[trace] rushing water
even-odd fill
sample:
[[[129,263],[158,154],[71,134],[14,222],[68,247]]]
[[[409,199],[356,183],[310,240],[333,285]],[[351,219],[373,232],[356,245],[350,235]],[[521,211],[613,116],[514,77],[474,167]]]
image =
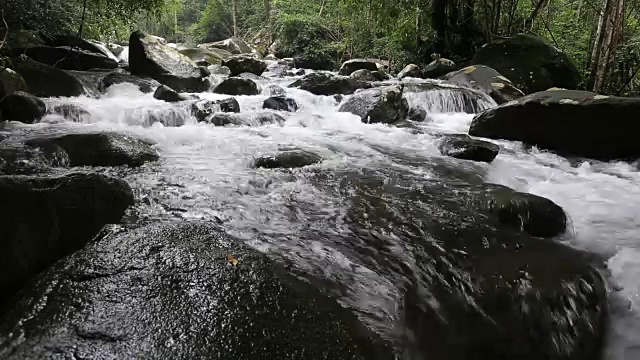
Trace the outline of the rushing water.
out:
[[[110,88],[102,98],[49,99],[49,105],[74,102],[89,111],[82,124],[69,123],[57,115],[49,115],[39,124],[23,127],[30,131],[77,131],[107,129],[134,133],[157,142],[162,161],[125,174],[140,201],[131,217],[140,221],[174,218],[211,220],[218,222],[256,248],[292,263],[295,268],[343,285],[334,292],[342,303],[355,309],[368,324],[384,335],[393,334],[399,319],[396,310],[399,294],[397,279],[380,274],[374,261],[367,260],[362,252],[380,251],[411,264],[411,254],[401,242],[389,240],[377,249],[368,249],[364,244],[344,244],[341,235],[348,230],[344,220],[347,215],[346,196],[340,183],[354,174],[371,174],[384,183],[403,181],[414,183],[448,177],[469,182],[493,182],[546,197],[561,205],[570,217],[572,229],[567,239],[573,245],[605,256],[611,275],[612,324],[607,347],[607,359],[624,360],[640,358],[640,210],[640,175],[637,164],[571,160],[547,152],[526,148],[518,142],[495,141],[503,148],[492,164],[473,163],[442,157],[436,149],[438,133],[466,133],[473,115],[459,112],[467,101],[456,92],[447,90],[406,94],[412,106],[420,105],[430,114],[426,122],[408,127],[363,124],[355,115],[337,112],[337,101],[331,96],[315,96],[297,89],[286,89],[288,96],[297,100],[299,112],[282,114],[287,119],[284,124],[224,127],[196,123],[185,105],[165,103],[139,91],[131,84],[119,84]],[[321,164],[293,171],[254,169],[250,166],[256,157],[274,153],[283,148],[299,148],[314,152],[325,158]],[[259,110],[267,95],[237,97],[243,113]],[[495,105],[490,99],[477,94],[476,111]],[[264,82],[286,87],[294,78],[274,78]],[[213,99],[226,97],[212,94],[200,94],[202,98]]]

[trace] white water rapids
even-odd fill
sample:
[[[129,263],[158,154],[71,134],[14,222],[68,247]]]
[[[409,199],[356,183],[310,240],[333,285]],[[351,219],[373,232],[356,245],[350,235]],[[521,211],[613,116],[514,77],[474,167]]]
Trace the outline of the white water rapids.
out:
[[[442,157],[436,148],[437,140],[433,133],[467,133],[473,115],[450,112],[461,107],[452,94],[409,95],[410,103],[422,105],[429,113],[428,121],[413,128],[364,124],[354,115],[337,112],[337,101],[332,97],[315,96],[303,91],[286,87],[294,78],[268,80],[287,88],[287,95],[296,100],[300,109],[295,113],[281,113],[286,119],[285,124],[219,127],[196,123],[186,107],[160,101],[128,84],[113,85],[100,99],[84,97],[64,99],[50,99],[50,103],[75,103],[89,111],[82,124],[66,122],[59,115],[48,115],[40,124],[25,126],[40,129],[106,129],[130,132],[157,141],[162,161],[158,164],[150,164],[129,174],[126,179],[146,205],[138,216],[142,218],[177,217],[218,221],[262,251],[276,253],[295,261],[298,266],[351,285],[343,302],[377,318],[392,319],[394,299],[397,294],[394,284],[376,275],[375,270],[358,263],[331,244],[311,241],[273,241],[275,237],[293,239],[311,217],[328,219],[337,230],[344,210],[339,199],[332,198],[314,186],[309,179],[340,169],[364,169],[396,166],[421,175],[426,179],[437,176],[428,168],[402,163],[397,158],[411,158],[413,163],[439,161],[452,162],[489,182],[497,183],[549,198],[564,208],[571,220],[572,235],[567,238],[574,246],[606,256],[611,276],[611,330],[608,338],[606,359],[617,360],[640,359],[640,172],[635,164],[619,162],[571,161],[548,152],[527,149],[518,142],[496,141],[501,147],[500,153],[492,164],[471,163]],[[325,159],[321,164],[294,171],[251,169],[251,163],[256,157],[275,153],[283,147],[301,148],[321,155]],[[236,96],[243,112],[259,111],[266,96]],[[204,98],[225,98],[221,95],[200,94]],[[259,238],[254,229],[263,227],[260,232],[267,235]],[[301,204],[301,208],[290,208],[291,201]]]

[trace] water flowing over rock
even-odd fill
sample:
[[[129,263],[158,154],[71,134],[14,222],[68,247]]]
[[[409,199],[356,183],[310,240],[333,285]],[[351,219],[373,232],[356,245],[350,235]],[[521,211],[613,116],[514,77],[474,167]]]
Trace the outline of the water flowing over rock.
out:
[[[452,61],[448,59],[443,58],[439,58],[428,64],[422,71],[422,76],[426,78],[437,78],[455,70],[457,65]]]
[[[411,79],[405,79],[402,83],[404,86],[404,94],[412,108],[416,107],[420,107],[429,113],[433,112],[440,113],[449,113],[462,112],[470,114],[474,114],[493,107],[496,105],[494,100],[489,96],[482,92],[452,84],[432,81],[427,82],[423,81],[416,82]]]
[[[271,169],[282,168],[286,169],[299,168],[319,163],[323,160],[320,156],[308,151],[298,150],[287,150],[272,156],[261,157],[254,162],[254,167]]]
[[[242,73],[251,73],[257,75],[261,75],[267,68],[267,63],[264,61],[256,58],[249,55],[238,55],[225,59],[222,63],[223,66],[227,66],[231,71],[231,76],[236,76]]]
[[[524,95],[520,90],[516,88],[510,80],[503,76],[494,69],[484,65],[474,65],[445,75],[441,78],[458,85],[472,88],[483,92],[489,95],[495,100],[497,104],[501,104],[518,99]]]
[[[213,91],[214,93],[232,95],[255,95],[259,94],[259,91],[257,85],[253,80],[234,77],[230,78],[226,79],[215,87]]]
[[[220,112],[231,112],[236,113],[240,112],[240,106],[235,98],[227,98],[229,99],[217,100],[213,101],[207,100],[203,100],[195,102],[191,106],[191,111],[193,115],[199,122],[206,121],[210,121],[210,117],[215,113]]]
[[[240,126],[249,126],[251,127],[269,124],[285,124],[285,118],[278,114],[270,111],[258,111],[256,112],[239,113],[223,112],[217,112],[207,118],[206,121],[211,124],[217,126],[235,125]]]
[[[159,86],[153,95],[155,99],[162,100],[168,102],[178,102],[188,100],[189,98],[180,94],[174,90],[164,85]]]
[[[149,142],[127,135],[116,133],[79,133],[56,136],[47,136],[30,139],[25,142],[28,146],[40,148],[46,153],[54,153],[63,151],[69,159],[69,166],[123,166],[138,167],[147,162],[158,160],[159,156]]]
[[[286,90],[280,86],[278,85],[273,84],[269,84],[263,88],[262,94],[264,95],[271,96],[286,96]]]
[[[141,92],[146,93],[150,93],[155,91],[161,84],[155,80],[150,78],[141,78],[137,76],[132,75],[128,73],[123,70],[117,70],[108,74],[101,78],[99,86],[100,91],[103,92],[110,87],[117,84],[125,83],[129,83],[133,84],[137,86]]]
[[[0,67],[0,100],[4,97],[17,91],[28,92],[27,86],[23,78],[17,73],[12,69]]]
[[[89,357],[196,358],[252,358],[359,359],[390,360],[394,358],[390,347],[361,325],[353,314],[319,292],[316,288],[297,279],[261,254],[249,249],[210,225],[181,223],[149,226],[127,232],[112,232],[56,265],[38,278],[32,290],[22,294],[0,326],[0,356],[11,359],[60,355]],[[44,300],[52,306],[52,311],[37,312],[37,304]],[[55,283],[56,291],[49,289]]]
[[[198,45],[198,47],[209,49],[215,48],[216,49],[222,49],[230,53],[235,55],[242,54],[250,54],[253,50],[245,41],[240,38],[233,37],[221,41],[210,43]]]
[[[344,76],[336,76],[329,73],[317,73],[306,74],[303,78],[297,80],[289,86],[292,87],[296,87],[310,92],[316,95],[331,95],[340,94],[344,95],[353,94],[358,89],[364,89],[372,87],[369,83],[357,80]]]
[[[73,49],[70,47],[60,47],[37,46],[24,49],[16,49],[13,54],[18,55],[24,53],[34,60],[41,63],[61,69],[83,71],[93,69],[114,69],[118,67],[117,61],[101,54],[78,49]]]
[[[101,175],[79,173],[52,177],[0,176],[0,226],[3,232],[2,251],[0,255],[0,292],[4,295],[0,305],[6,305],[11,295],[21,288],[30,279],[58,260],[79,249],[90,241],[105,224],[118,222],[124,214],[125,209],[133,203],[133,194],[129,186],[124,181]],[[0,340],[0,352],[7,350],[6,337]],[[1,357],[9,355],[5,352]]]
[[[266,109],[278,110],[285,111],[294,112],[298,110],[298,106],[294,99],[289,98],[282,96],[274,96],[265,100],[263,104],[263,108]]]
[[[12,59],[13,69],[22,76],[26,83],[31,94],[41,97],[74,96],[79,96],[85,94],[85,90],[81,82],[76,78],[63,70],[52,67],[35,61],[25,56],[22,56]]]
[[[347,76],[351,75],[355,71],[363,69],[371,71],[377,71],[378,69],[376,62],[363,59],[353,59],[344,62],[341,67],[338,73],[340,75]]]
[[[90,117],[90,113],[84,108],[79,105],[66,103],[68,104],[62,104],[54,105],[50,110],[49,108],[48,113],[57,114],[61,116],[70,121],[81,123],[86,122]]]
[[[10,120],[19,121],[25,123],[32,123],[36,122],[46,114],[46,106],[43,101],[32,95],[21,91],[17,91],[0,99],[0,112],[5,120]]]
[[[570,89],[576,89],[581,81],[580,74],[568,56],[555,47],[547,43],[541,38],[528,34],[519,34],[510,38],[496,40],[478,49],[473,59],[473,64],[486,65],[494,69],[512,81],[516,87],[522,90],[525,94],[529,94],[555,87]]]
[[[383,123],[392,124],[400,121],[406,119],[409,108],[407,100],[403,98],[403,88],[399,86],[389,86],[362,90],[357,92],[344,103],[340,107],[339,111],[344,112],[349,112],[360,117],[364,123]]]
[[[232,55],[232,54],[224,50],[212,48],[207,49],[201,48],[191,48],[189,49],[180,50],[180,54],[181,53],[189,57],[193,62],[200,63],[206,62],[209,64],[206,66],[213,65],[218,65],[222,64],[224,60]]]
[[[129,45],[129,63],[132,74],[140,76],[148,76],[178,91],[190,91],[195,92],[208,90],[209,86],[208,82],[204,79],[200,69],[192,60],[153,37],[140,31],[137,31],[131,34]]]
[[[640,110],[640,99],[604,96],[585,91],[565,90],[552,90],[532,94],[481,113],[474,118],[469,131],[469,135],[499,139],[516,140],[545,149],[553,150],[562,153],[604,160],[619,159],[640,159],[640,145],[635,134],[636,116]],[[603,119],[609,119],[607,123],[603,123]]]
[[[438,146],[439,151],[444,155],[460,159],[485,162],[492,162],[498,154],[500,147],[490,142],[474,139],[467,135],[457,135],[446,135],[442,140]]]

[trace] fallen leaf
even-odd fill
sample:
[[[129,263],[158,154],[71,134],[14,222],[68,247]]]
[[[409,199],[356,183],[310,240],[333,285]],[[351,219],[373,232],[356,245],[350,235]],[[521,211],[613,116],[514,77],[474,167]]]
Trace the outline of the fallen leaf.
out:
[[[228,256],[227,254],[227,259],[228,263],[234,266],[237,266],[238,262],[239,262],[233,255],[229,254]]]

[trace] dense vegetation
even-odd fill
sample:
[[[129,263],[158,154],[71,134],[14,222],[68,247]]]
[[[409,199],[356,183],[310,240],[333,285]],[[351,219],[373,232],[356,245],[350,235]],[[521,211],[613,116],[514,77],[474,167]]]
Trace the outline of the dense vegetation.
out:
[[[569,55],[585,79],[584,87],[607,93],[637,94],[640,90],[640,0],[508,0],[151,0],[4,0],[4,13],[10,28],[34,29],[52,33],[66,32],[75,33],[84,22],[84,37],[99,38],[106,41],[126,41],[131,29],[139,28],[164,37],[169,41],[194,45],[239,35],[265,53],[276,51],[281,56],[290,56],[304,48],[306,56],[331,66],[344,58],[359,57],[388,59],[396,71],[408,63],[428,63],[435,52],[461,63],[470,60],[476,49],[488,41],[522,32],[529,32],[543,37]]]

